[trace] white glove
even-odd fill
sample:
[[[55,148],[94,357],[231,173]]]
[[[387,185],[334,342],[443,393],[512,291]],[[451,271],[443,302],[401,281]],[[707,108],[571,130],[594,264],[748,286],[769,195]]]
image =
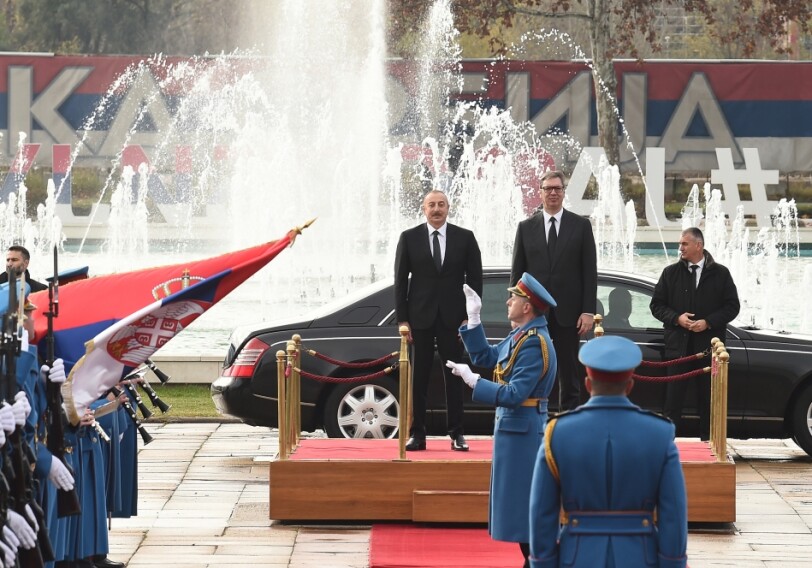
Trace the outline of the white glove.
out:
[[[3,539],[11,551],[14,557],[16,557],[17,551],[20,545],[19,539],[13,532],[9,526],[5,525],[3,527]]]
[[[15,566],[16,554],[16,548],[12,550],[11,546],[6,544],[2,541],[0,541],[0,554],[2,557],[3,565],[7,567],[11,567]],[[10,529],[8,532],[11,533]]]
[[[65,491],[69,491],[73,489],[75,485],[75,481],[73,477],[61,460],[55,457],[53,457],[48,477],[57,488]]]
[[[24,391],[19,391],[15,396],[15,401],[11,408],[14,412],[15,421],[18,426],[23,426],[27,417],[30,414],[31,408],[26,395]]]
[[[475,291],[471,287],[464,283],[463,289],[466,299],[466,307],[468,318],[467,328],[470,329],[480,325],[481,321],[480,313],[482,307],[482,303],[481,299]]]
[[[29,339],[27,330],[24,328],[22,329],[21,344],[21,352],[27,352],[29,347]]]
[[[12,406],[5,402],[0,405],[0,428],[10,435],[15,429],[16,423]]]
[[[25,549],[32,549],[36,544],[36,533],[26,520],[19,514],[12,510],[8,510],[7,515],[7,524],[18,538],[21,546]]]
[[[29,504],[26,504],[24,510],[30,526],[33,528],[35,534],[37,534],[39,530],[39,526],[34,513]]]
[[[3,525],[3,533],[4,539],[10,548],[14,551],[15,555],[20,545],[20,541],[16,534],[14,533],[8,525]]]
[[[60,357],[54,360],[53,368],[50,368],[46,365],[42,365],[40,372],[41,377],[43,381],[49,381],[56,384],[61,384],[65,382],[66,378],[64,363]]]
[[[478,374],[474,373],[467,364],[459,364],[452,361],[448,360],[445,365],[452,370],[452,374],[460,376],[469,387],[473,389],[480,378]]]
[[[0,430],[0,448],[2,448],[6,442],[6,436],[5,432],[1,427]]]

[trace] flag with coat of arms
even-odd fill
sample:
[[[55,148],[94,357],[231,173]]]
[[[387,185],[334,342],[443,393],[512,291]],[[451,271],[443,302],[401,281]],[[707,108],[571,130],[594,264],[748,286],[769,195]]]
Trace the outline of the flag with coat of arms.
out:
[[[289,232],[279,240],[204,260],[90,278],[73,283],[61,290],[59,296],[59,317],[54,319],[54,336],[55,356],[63,358],[70,372],[62,390],[67,414],[72,423],[77,424],[86,408],[206,311],[270,261],[295,240],[308,223]],[[29,296],[35,305],[35,341],[43,341],[47,327],[48,291],[43,291]]]

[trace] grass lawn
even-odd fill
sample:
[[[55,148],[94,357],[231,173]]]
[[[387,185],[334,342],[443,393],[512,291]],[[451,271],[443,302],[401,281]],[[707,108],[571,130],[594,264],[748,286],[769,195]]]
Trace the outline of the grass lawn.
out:
[[[162,385],[154,380],[151,385],[162,401],[172,406],[166,414],[161,414],[159,409],[151,407],[150,401],[143,391],[139,389],[139,393],[145,404],[155,413],[148,421],[172,421],[190,418],[201,419],[209,418],[218,420],[223,418],[216,410],[210,395],[210,386],[206,384],[170,384]]]

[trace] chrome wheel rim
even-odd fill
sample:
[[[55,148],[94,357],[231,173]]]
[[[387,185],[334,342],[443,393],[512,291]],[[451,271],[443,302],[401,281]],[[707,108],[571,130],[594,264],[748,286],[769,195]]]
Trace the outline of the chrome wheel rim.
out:
[[[379,385],[364,384],[356,387],[349,391],[342,397],[337,410],[337,424],[343,436],[347,438],[365,438],[388,439],[394,438],[398,436],[399,404],[394,395],[387,389]]]

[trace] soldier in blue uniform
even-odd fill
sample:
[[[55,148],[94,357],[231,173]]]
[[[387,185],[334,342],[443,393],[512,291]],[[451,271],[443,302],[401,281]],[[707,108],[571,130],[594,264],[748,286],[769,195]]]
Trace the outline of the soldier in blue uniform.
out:
[[[642,359],[640,349],[630,340],[615,336],[603,336],[590,341],[580,350],[579,359],[587,369],[586,389],[592,395],[587,403],[550,421],[545,432],[543,449],[539,452],[533,479],[530,505],[531,563],[532,568],[570,567],[599,568],[607,567],[628,568],[651,566],[663,568],[681,568],[686,566],[687,525],[687,503],[683,473],[674,439],[674,425],[667,419],[637,407],[627,397],[633,386],[632,374]]]
[[[529,550],[528,504],[533,470],[547,418],[547,399],[555,380],[557,366],[555,353],[547,329],[546,311],[557,303],[543,286],[528,273],[524,273],[517,285],[508,289],[510,296],[507,301],[508,317],[515,329],[496,346],[489,345],[480,319],[481,299],[469,286],[464,286],[468,316],[468,324],[460,329],[460,334],[473,363],[479,366],[495,368],[493,381],[483,380],[466,365],[448,361],[447,365],[473,389],[473,400],[496,406],[489,509],[489,533],[494,540],[519,543],[527,565]]]

